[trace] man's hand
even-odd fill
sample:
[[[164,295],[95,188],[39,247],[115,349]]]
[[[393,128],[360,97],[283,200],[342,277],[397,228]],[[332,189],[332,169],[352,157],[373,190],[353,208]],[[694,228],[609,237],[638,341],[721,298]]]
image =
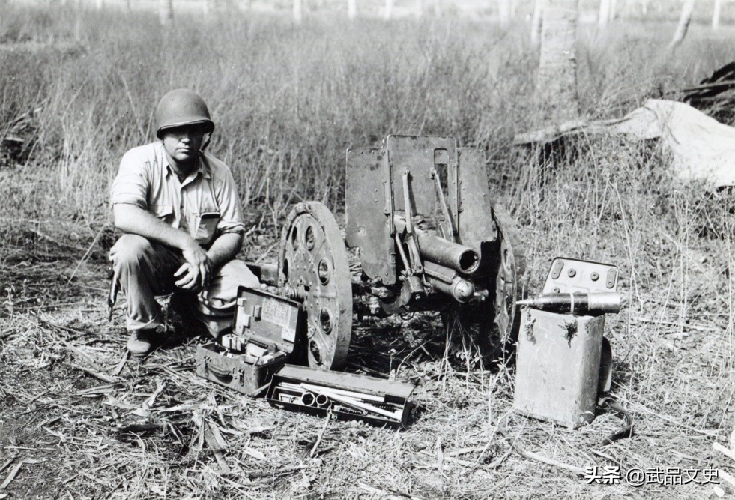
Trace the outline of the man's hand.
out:
[[[198,291],[207,287],[211,274],[211,262],[206,252],[197,244],[192,240],[192,244],[182,249],[182,255],[186,261],[174,274],[175,277],[179,278],[175,283],[177,287],[188,290]]]

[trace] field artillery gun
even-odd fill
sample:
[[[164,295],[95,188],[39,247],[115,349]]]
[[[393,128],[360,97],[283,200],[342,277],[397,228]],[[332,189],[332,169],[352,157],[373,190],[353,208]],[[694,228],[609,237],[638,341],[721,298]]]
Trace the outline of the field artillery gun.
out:
[[[306,349],[310,366],[325,370],[341,368],[345,364],[351,335],[354,303],[358,317],[418,311],[442,311],[445,320],[475,332],[480,348],[497,347],[517,335],[516,301],[523,297],[519,280],[524,271],[525,261],[514,222],[506,210],[494,202],[490,194],[484,152],[474,148],[459,148],[453,138],[418,136],[388,136],[380,148],[349,149],[347,153],[345,202],[346,224],[344,240],[332,213],[321,202],[298,203],[289,215],[283,230],[278,267],[278,286],[281,294],[300,302],[306,312]],[[357,282],[353,281],[345,244],[357,250],[361,273]]]

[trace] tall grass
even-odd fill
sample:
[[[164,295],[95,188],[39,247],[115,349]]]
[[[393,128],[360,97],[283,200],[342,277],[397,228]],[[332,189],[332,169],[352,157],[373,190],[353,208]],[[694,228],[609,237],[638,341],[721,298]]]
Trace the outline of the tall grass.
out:
[[[52,11],[12,11],[3,20],[4,33],[17,33],[20,41],[53,42],[46,47],[0,51],[0,123],[13,123],[20,116],[34,148],[16,181],[0,185],[0,207],[17,220],[85,221],[90,235],[107,220],[108,187],[125,150],[153,139],[152,111],[159,97],[173,87],[190,87],[200,92],[210,105],[217,127],[210,149],[232,167],[251,218],[273,231],[293,201],[319,199],[340,213],[343,202],[343,166],[346,147],[378,144],[388,133],[448,135],[486,150],[496,195],[507,201],[525,227],[542,259],[571,250],[580,257],[625,261],[633,290],[656,271],[649,255],[652,236],[665,242],[654,205],[668,205],[665,158],[648,146],[595,138],[572,146],[577,150],[557,164],[553,175],[541,183],[535,154],[509,147],[512,136],[536,124],[535,106],[531,99],[538,53],[527,43],[527,26],[521,23],[504,28],[489,23],[452,18],[393,21],[358,19],[351,23],[312,17],[298,29],[281,17],[226,18],[213,16],[205,20],[179,15],[172,30],[161,29],[155,16],[144,13],[114,14],[59,8]],[[670,33],[636,25],[620,25],[604,32],[585,26],[580,30],[578,48],[580,106],[583,115],[594,119],[620,116],[650,97],[677,97],[677,91],[735,57],[733,45],[709,36],[692,35],[677,53],[660,52]],[[688,199],[687,217],[709,217],[708,225],[723,214],[703,213],[698,200]],[[667,235],[679,241],[700,223],[677,223]]]
[[[25,28],[6,27],[4,31],[40,42],[73,40],[72,27],[80,14],[79,44],[34,49],[32,53],[3,51],[0,60],[0,119],[5,124],[31,109],[41,109],[34,122],[36,142],[30,162],[33,169],[42,169],[49,187],[36,194],[31,203],[11,208],[23,212],[30,209],[99,221],[106,215],[106,189],[124,150],[153,139],[152,111],[158,98],[168,89],[182,86],[196,88],[210,104],[218,128],[210,149],[234,167],[245,200],[269,206],[284,204],[273,197],[321,199],[335,208],[341,206],[344,150],[349,146],[376,144],[389,133],[454,135],[464,144],[483,146],[502,167],[511,170],[508,142],[514,133],[533,124],[532,86],[537,53],[526,44],[526,26],[518,25],[505,29],[488,23],[454,19],[384,22],[375,19],[336,24],[328,19],[312,19],[296,30],[288,20],[268,17],[200,20],[180,15],[172,31],[161,30],[154,15],[132,13],[125,15],[59,9],[51,12],[11,12]],[[580,99],[583,113],[595,118],[621,113],[662,89],[675,89],[698,78],[732,56],[726,45],[707,51],[706,61],[683,54],[662,61],[653,43],[634,43],[618,31],[580,36]],[[697,53],[705,42],[693,42],[683,49]],[[265,173],[273,174],[264,190],[262,180]]]

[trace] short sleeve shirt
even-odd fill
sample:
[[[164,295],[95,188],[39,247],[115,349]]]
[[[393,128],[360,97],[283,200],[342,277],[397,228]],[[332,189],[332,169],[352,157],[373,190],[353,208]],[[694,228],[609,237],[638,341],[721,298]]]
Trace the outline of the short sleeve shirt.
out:
[[[121,160],[120,169],[111,187],[111,205],[122,204],[132,204],[144,209],[174,227],[188,232],[200,245],[207,247],[218,235],[231,232],[243,234],[245,229],[235,183],[230,170],[224,163],[207,153],[200,154],[199,167],[181,182],[170,165],[162,143],[155,142],[129,150]]]

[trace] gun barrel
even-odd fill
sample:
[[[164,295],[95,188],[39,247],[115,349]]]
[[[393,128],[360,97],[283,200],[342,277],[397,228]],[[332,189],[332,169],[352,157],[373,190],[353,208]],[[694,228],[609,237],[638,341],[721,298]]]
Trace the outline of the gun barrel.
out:
[[[579,314],[591,314],[616,313],[620,311],[621,307],[621,298],[619,294],[608,292],[601,292],[583,293],[577,292],[571,293],[543,294],[531,299],[517,301],[518,305],[544,310],[564,313]]]
[[[411,230],[416,237],[419,249],[420,256],[426,261],[435,263],[440,265],[465,274],[473,274],[480,266],[480,257],[479,252],[469,247],[449,241],[419,228],[414,225]],[[407,230],[406,220],[403,216],[397,215],[394,218],[394,223],[398,232],[401,233]]]
[[[450,268],[465,274],[472,274],[477,270],[480,264],[480,257],[477,251],[469,247],[449,241],[417,228],[413,228],[418,240],[419,250],[422,257],[427,260]]]

